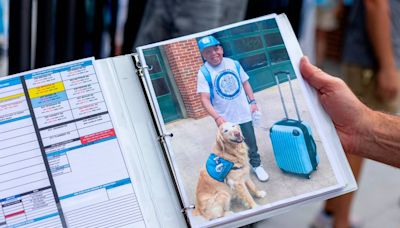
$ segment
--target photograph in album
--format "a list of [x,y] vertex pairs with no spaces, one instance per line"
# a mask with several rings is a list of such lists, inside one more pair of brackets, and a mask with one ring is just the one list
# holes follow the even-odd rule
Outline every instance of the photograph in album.
[[282,25],[276,16],[269,16],[188,36],[137,48],[145,62],[147,79],[151,82],[153,93],[167,132],[173,133],[168,151],[185,203],[196,207],[188,212],[192,226],[215,225],[227,220],[242,216],[270,210],[277,206],[294,202],[301,198],[311,197],[341,187],[338,179],[312,116],[299,80],[298,62],[292,59],[301,57],[291,50],[292,46],[288,45],[289,39],[282,30]]

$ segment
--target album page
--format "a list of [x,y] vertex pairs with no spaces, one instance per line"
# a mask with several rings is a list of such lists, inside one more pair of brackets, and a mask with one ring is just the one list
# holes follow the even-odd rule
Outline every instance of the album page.
[[299,64],[302,53],[297,40],[286,16],[274,14],[210,30],[137,48],[150,96],[155,105],[152,108],[163,134],[173,136],[166,138],[168,156],[185,210],[192,227],[204,227],[242,225],[269,217],[305,203],[330,198],[356,189],[355,182],[332,122],[321,106],[313,89],[304,82],[299,71]]

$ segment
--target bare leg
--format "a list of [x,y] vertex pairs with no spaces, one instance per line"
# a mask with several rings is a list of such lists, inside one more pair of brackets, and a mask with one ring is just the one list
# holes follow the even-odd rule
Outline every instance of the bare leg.
[[[325,206],[325,211],[331,213],[333,217],[333,222],[334,228],[346,228],[350,227],[350,211],[354,195],[353,192],[338,197],[327,200]],[[363,158],[351,155],[347,155],[348,160],[352,169],[352,170],[357,182],[361,171],[363,160]]]

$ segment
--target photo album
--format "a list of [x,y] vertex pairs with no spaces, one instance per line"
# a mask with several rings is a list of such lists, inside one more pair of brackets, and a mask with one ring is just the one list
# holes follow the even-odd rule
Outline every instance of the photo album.
[[0,79],[0,212],[0,227],[236,227],[256,222],[311,202],[321,201],[356,190],[357,186],[331,119],[322,108],[315,90],[304,81],[299,70],[300,59],[303,55],[295,35],[286,16],[272,14],[261,17],[178,38],[138,47],[137,53],[98,60],[88,58],[24,72]]

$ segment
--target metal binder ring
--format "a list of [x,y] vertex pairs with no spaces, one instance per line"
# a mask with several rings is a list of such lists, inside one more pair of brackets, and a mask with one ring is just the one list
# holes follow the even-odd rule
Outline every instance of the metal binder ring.
[[161,142],[165,141],[166,136],[167,137],[171,137],[172,138],[173,137],[173,133],[168,133],[164,134],[158,136],[160,137],[158,137],[160,141],[163,141]]
[[145,65],[141,68],[145,69],[143,68],[147,68],[149,72],[150,71],[153,70],[153,66],[151,65]]
[[185,211],[187,210],[196,208],[195,207],[195,205],[190,205],[181,209],[181,213],[187,212]]

